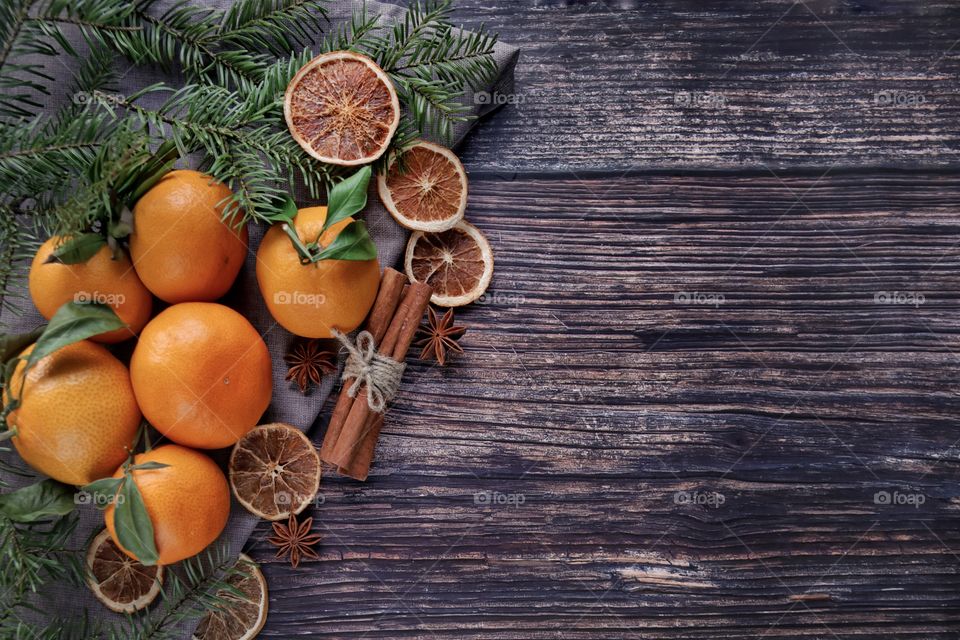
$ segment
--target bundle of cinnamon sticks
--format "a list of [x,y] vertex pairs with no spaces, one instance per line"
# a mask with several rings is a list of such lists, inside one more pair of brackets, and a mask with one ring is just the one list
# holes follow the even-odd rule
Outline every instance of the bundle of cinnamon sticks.
[[[352,398],[349,391],[354,379],[345,379],[343,383],[321,447],[321,460],[335,466],[341,474],[359,480],[366,480],[383,423],[384,414],[370,410],[365,384]],[[406,284],[406,277],[392,268],[385,268],[378,293],[364,329],[372,335],[379,354],[392,358],[402,364],[416,333],[432,293],[431,287],[424,283]]]

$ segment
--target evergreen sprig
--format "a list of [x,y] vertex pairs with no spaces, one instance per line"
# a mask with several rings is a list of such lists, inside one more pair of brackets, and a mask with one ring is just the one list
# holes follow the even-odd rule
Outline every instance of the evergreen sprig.
[[284,57],[312,42],[311,31],[322,31],[327,19],[326,0],[236,0],[220,21],[217,39],[234,47],[265,51],[277,57]]
[[[285,85],[300,66],[279,63],[269,69],[259,84],[241,93],[218,86],[190,84],[174,91],[163,85],[155,85],[133,95],[122,98],[95,93],[94,100],[119,118],[118,109],[134,118],[155,136],[171,138],[182,156],[200,150],[205,158],[200,167],[230,187],[235,195],[223,215],[228,216],[238,209],[243,213],[237,220],[242,224],[250,220],[269,222],[281,209],[298,178],[305,185],[312,198],[319,198],[333,178],[343,173],[342,169],[321,163],[304,152],[285,129],[273,124],[282,114],[277,88]],[[142,98],[159,92],[170,94],[158,108],[143,107]]]
[[460,103],[465,88],[478,89],[496,75],[497,67],[492,54],[498,38],[482,29],[472,33],[453,27],[449,20],[452,9],[450,0],[425,0],[411,4],[402,20],[398,20],[384,35],[365,38],[364,45],[368,52],[390,76],[417,129],[447,141],[451,139],[455,124],[469,120],[469,107]]
[[178,571],[169,571],[163,587],[160,605],[144,615],[130,617],[123,628],[113,630],[107,635],[112,640],[165,640],[169,638],[179,638],[177,627],[186,620],[198,617],[210,609],[230,606],[231,602],[224,594],[235,593],[235,589],[228,580],[244,570],[231,555],[226,545],[219,544],[179,564]]
[[24,610],[30,608],[28,597],[49,582],[65,580],[77,585],[82,584],[82,560],[68,544],[68,540],[76,528],[78,520],[75,512],[49,521],[30,523],[20,523],[0,514],[0,561],[5,569],[0,572],[0,637],[13,637],[33,628],[23,621]]
[[239,0],[227,11],[199,7],[182,0],[157,17],[150,11],[156,0],[139,0],[125,23],[131,29],[111,32],[108,41],[120,52],[139,64],[150,63],[169,69],[176,66],[183,70],[191,81],[215,83],[224,87],[246,89],[256,84],[276,57],[286,56],[312,42],[311,30],[319,30],[326,17],[325,0]]

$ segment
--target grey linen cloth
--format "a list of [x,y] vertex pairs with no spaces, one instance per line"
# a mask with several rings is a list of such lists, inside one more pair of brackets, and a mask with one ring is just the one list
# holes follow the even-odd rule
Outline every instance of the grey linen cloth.
[[[319,444],[323,431],[318,421],[325,401],[338,382],[335,375],[325,375],[321,386],[304,395],[284,378],[288,368],[283,359],[295,337],[276,323],[264,305],[255,277],[255,253],[265,230],[262,226],[250,225],[250,253],[235,285],[222,302],[240,311],[260,332],[267,344],[272,357],[274,390],[271,404],[260,423],[284,422],[306,431]],[[36,622],[55,617],[78,618],[87,610],[92,620],[108,623],[121,622],[121,617],[108,611],[87,589],[67,584],[52,584],[36,597],[37,614],[26,616]],[[378,249],[381,267],[396,266],[403,252],[408,233],[382,208],[374,186],[368,195],[368,204],[363,214]],[[494,55],[499,71],[498,76],[486,90],[487,95],[476,99],[470,90],[462,99],[478,117],[496,109],[496,100],[483,99],[493,93],[510,94],[513,87],[513,71],[520,51],[515,47],[499,42]],[[257,518],[249,514],[233,499],[230,519],[219,543],[225,542],[234,556],[241,551],[256,526]],[[0,326],[5,331],[17,332],[29,330],[44,322],[29,301],[24,282],[23,290],[24,300],[17,301],[23,312],[17,316],[5,310],[0,315]],[[125,61],[119,70],[122,76],[119,89],[127,94],[160,79],[178,81],[158,71],[130,65]],[[91,505],[81,505],[80,524],[71,544],[81,549],[91,537],[103,527],[103,515]],[[328,5],[330,23],[324,29],[330,31],[350,18],[361,2],[339,0]],[[405,7],[369,1],[365,3],[369,15],[380,15],[382,21],[403,14]],[[48,72],[57,78],[59,86],[69,86],[71,70],[68,64],[47,64]],[[458,124],[455,130],[455,142],[460,143],[477,120]],[[297,205],[306,206],[320,203],[311,201],[302,189],[296,195]],[[53,109],[63,100],[77,100],[75,95],[52,96],[48,103]],[[201,4],[222,9],[229,8],[229,0],[208,0]],[[14,487],[35,482],[37,478],[5,478]],[[197,621],[186,621],[180,630],[182,637],[188,638]],[[210,453],[222,464],[226,461],[228,450]],[[21,464],[15,454],[2,454],[5,461]],[[172,3],[167,1],[158,3],[154,11],[160,13]],[[119,349],[118,355],[125,358],[130,348],[129,343]]]

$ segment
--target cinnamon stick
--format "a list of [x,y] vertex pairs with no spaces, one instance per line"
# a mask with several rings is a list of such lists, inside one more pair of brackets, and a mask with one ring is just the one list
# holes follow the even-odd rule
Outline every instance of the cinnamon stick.
[[[334,463],[342,473],[356,479],[365,480],[371,463],[382,421],[382,415],[372,414],[367,401],[367,391],[364,386],[357,395],[344,423],[328,461]],[[400,304],[396,316],[384,336],[379,352],[401,362],[405,359],[432,293],[432,288],[424,283],[413,283],[409,288]]]
[[[338,468],[339,473],[358,480],[365,481],[368,475],[373,459],[377,442],[385,419],[385,413],[371,412],[364,427],[365,435],[348,465]],[[393,358],[399,362],[404,360],[419,327],[423,310],[414,322],[404,322],[399,332],[398,338],[392,354]]]
[[[375,343],[379,343],[396,313],[406,282],[406,276],[389,267],[383,272],[377,296],[364,329],[373,335]],[[354,400],[346,391],[353,379],[347,379],[344,383],[329,422],[321,448],[321,459],[326,460],[332,455],[335,443],[339,439],[342,428]]]
[[373,335],[375,342],[379,343],[392,320],[395,314],[403,292],[406,286],[406,276],[387,266],[384,270],[381,280],[380,288],[364,329]]
[[385,413],[371,412],[364,428],[364,438],[356,449],[352,458],[346,466],[338,467],[338,472],[342,475],[365,482],[375,453],[376,446],[385,418]]
[[[371,412],[364,427],[364,436],[348,465],[337,468],[341,474],[358,480],[365,481],[368,475],[373,459],[377,442],[385,419],[385,413]],[[420,315],[415,317],[413,323],[405,320],[400,327],[396,343],[393,350],[392,357],[399,362],[403,362],[419,327],[422,318],[423,310],[421,310]],[[429,302],[429,293],[427,293],[427,302]]]

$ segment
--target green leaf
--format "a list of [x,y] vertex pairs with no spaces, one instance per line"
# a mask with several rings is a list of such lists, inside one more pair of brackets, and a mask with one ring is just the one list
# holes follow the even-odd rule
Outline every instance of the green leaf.
[[163,463],[152,461],[148,461],[148,462],[137,464],[132,465],[128,468],[131,470],[153,470],[165,468],[170,466],[170,465]]
[[[4,364],[2,371],[2,381],[5,388],[9,389],[9,385],[19,363],[19,358],[12,358]],[[18,399],[12,398],[4,408],[4,415],[16,408],[19,404]]]
[[70,238],[56,248],[46,260],[45,264],[55,263],[68,264],[76,264],[85,262],[98,252],[105,243],[105,239],[98,233],[84,233]]
[[107,331],[118,329],[126,326],[109,306],[98,304],[81,304],[74,302],[69,302],[61,306],[50,321],[46,329],[36,342],[35,346],[27,358],[27,368],[31,366],[44,357],[65,346]]
[[334,224],[360,211],[366,206],[367,198],[367,190],[371,174],[371,166],[365,166],[352,175],[334,185],[328,194],[328,207],[327,216],[322,229],[325,230]]
[[0,363],[8,363],[13,357],[18,355],[27,347],[32,344],[39,338],[43,331],[44,327],[40,327],[30,332],[19,334],[4,334],[0,335]]
[[293,199],[288,196],[284,201],[280,211],[276,213],[267,216],[271,222],[291,224],[296,216],[298,211],[297,207]]
[[115,502],[115,498],[125,479],[113,477],[100,479],[83,486],[80,490],[92,496],[93,505],[102,510]]
[[119,543],[125,548],[133,553],[142,564],[149,566],[155,565],[159,557],[154,538],[154,529],[146,509],[141,493],[132,476],[127,474],[121,487],[114,513],[114,523]]
[[50,479],[46,479],[40,482],[0,496],[0,514],[16,522],[33,522],[39,520],[66,515],[74,509],[75,503],[73,495],[74,491],[69,486]]
[[377,255],[377,249],[370,237],[364,221],[353,221],[342,230],[333,241],[316,256],[316,261],[327,259],[333,259],[361,261],[375,259]]
[[176,144],[173,140],[165,140],[147,162],[136,169],[131,176],[130,185],[121,195],[125,200],[125,204],[132,207],[136,202],[141,197],[169,173],[172,169],[179,156]]

